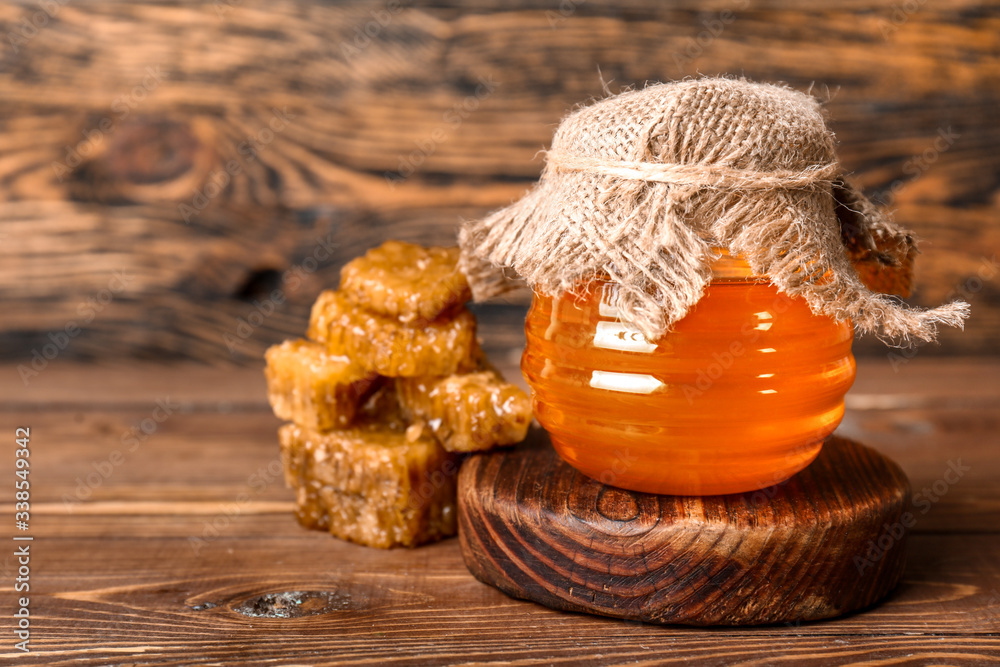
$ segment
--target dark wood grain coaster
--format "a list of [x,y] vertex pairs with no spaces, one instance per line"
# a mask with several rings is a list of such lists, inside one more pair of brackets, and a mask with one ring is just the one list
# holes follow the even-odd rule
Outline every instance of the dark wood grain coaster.
[[898,583],[904,568],[904,541],[914,518],[908,510],[909,482],[899,466],[874,450],[847,439],[830,436],[815,463],[788,481],[757,492],[709,497],[663,496],[625,491],[585,477],[560,459],[540,430],[521,447],[473,457],[463,465],[459,480],[460,542],[467,567],[479,579],[512,596],[560,609],[663,624],[742,625],[796,622],[829,618],[870,606],[888,594]]

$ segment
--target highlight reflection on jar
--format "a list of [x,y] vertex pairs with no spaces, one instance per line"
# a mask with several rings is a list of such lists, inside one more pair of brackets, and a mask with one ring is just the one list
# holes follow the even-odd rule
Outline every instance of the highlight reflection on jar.
[[555,298],[536,293],[526,322],[527,344],[521,365],[533,393],[536,417],[551,436],[554,447],[567,462],[591,477],[631,490],[671,494],[704,495],[750,491],[781,482],[811,463],[844,415],[844,397],[855,377],[851,323],[813,314],[804,301],[781,294],[764,279],[753,277],[746,263],[723,254],[713,266],[714,279],[697,305],[664,337],[650,342],[640,332],[622,323],[614,306],[616,284],[597,278],[574,292]]

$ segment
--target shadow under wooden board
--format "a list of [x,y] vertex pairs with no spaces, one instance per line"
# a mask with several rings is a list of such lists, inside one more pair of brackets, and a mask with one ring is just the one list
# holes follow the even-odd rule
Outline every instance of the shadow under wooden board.
[[[973,315],[965,332],[944,331],[941,344],[920,352],[996,352],[1000,313],[1000,219],[996,194],[1000,173],[1000,128],[994,118],[1000,95],[999,2],[875,7],[857,1],[804,9],[797,3],[598,1],[570,3],[488,1],[388,3],[378,0],[337,3],[186,0],[132,4],[100,0],[58,8],[35,30],[36,5],[0,2],[0,32],[15,39],[0,66],[0,294],[6,309],[0,324],[0,355],[23,359],[75,325],[61,355],[72,357],[167,354],[219,364],[250,363],[269,344],[303,329],[307,308],[322,288],[334,285],[343,262],[387,238],[452,244],[458,224],[515,200],[536,180],[555,125],[573,106],[622,88],[701,74],[727,73],[786,83],[824,98],[843,163],[861,186],[925,239],[913,302],[928,305],[959,296],[973,301]],[[497,317],[498,341],[519,336],[517,318]],[[881,351],[874,339],[860,349]]]

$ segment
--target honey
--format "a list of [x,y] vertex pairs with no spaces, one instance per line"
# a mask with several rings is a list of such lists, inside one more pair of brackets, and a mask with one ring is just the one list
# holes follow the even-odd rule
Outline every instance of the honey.
[[614,306],[616,285],[600,278],[556,298],[536,293],[526,321],[527,342],[521,367],[532,390],[535,414],[561,457],[580,471],[604,483],[635,491],[684,495],[713,495],[750,491],[778,484],[810,464],[844,415],[844,396],[855,378],[851,323],[813,314],[804,300],[779,293],[765,278],[753,276],[746,262],[723,253],[713,266],[713,279],[699,303],[668,333],[654,342],[621,322]]

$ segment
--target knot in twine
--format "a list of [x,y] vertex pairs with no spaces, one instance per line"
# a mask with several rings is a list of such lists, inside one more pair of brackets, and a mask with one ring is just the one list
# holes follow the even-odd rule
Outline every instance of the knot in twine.
[[805,299],[814,313],[852,321],[860,332],[875,332],[900,343],[935,340],[938,324],[961,327],[970,307],[959,301],[929,310],[914,309],[882,291],[908,295],[916,249],[913,235],[895,223],[845,180],[834,151],[835,141],[814,98],[786,88],[731,79],[706,78],[658,85],[608,98],[568,115],[558,127],[539,183],[521,199],[479,221],[468,222],[460,232],[461,266],[478,301],[517,286],[503,274],[508,268],[535,290],[557,296],[602,273],[618,285],[615,300],[622,321],[639,329],[650,340],[661,337],[699,301],[710,279],[716,246],[743,257],[756,275],[767,276],[780,292]]

